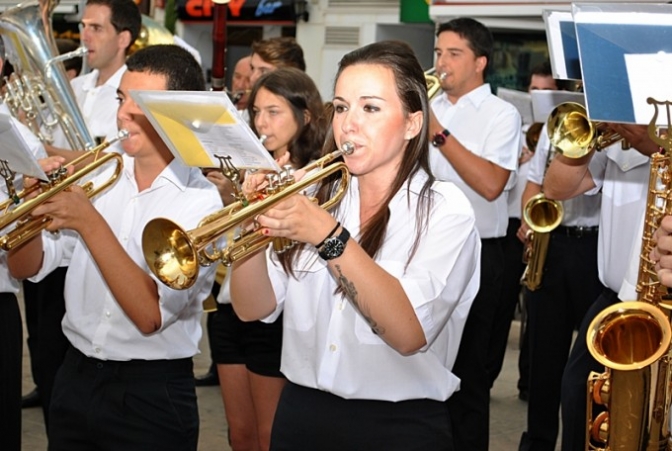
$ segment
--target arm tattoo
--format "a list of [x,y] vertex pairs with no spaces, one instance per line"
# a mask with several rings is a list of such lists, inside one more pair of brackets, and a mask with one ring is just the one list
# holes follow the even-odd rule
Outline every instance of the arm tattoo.
[[335,265],[335,268],[338,274],[337,278],[339,283],[343,289],[346,296],[367,322],[371,326],[372,332],[380,336],[384,335],[385,329],[377,324],[376,321],[371,318],[369,312],[363,310],[359,303],[358,293],[354,284],[342,274],[340,265]]

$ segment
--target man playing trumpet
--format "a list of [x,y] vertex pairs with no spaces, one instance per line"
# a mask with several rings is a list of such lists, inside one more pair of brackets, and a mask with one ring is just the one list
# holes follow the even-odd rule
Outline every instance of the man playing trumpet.
[[[125,167],[116,184],[90,203],[79,186],[62,192],[34,210],[34,216],[46,215],[52,218],[48,230],[68,229],[74,233],[39,236],[10,253],[9,266],[14,277],[40,279],[66,259],[71,263],[65,285],[66,312],[62,325],[71,346],[55,381],[49,428],[50,450],[70,450],[99,448],[137,450],[156,449],[196,450],[199,424],[191,359],[198,351],[203,300],[209,295],[214,276],[214,267],[206,268],[191,289],[180,291],[169,289],[151,276],[142,252],[142,231],[148,221],[159,216],[175,219],[186,228],[194,228],[203,216],[220,209],[222,204],[216,188],[206,180],[198,169],[186,167],[176,160],[129,95],[129,90],[204,90],[205,85],[201,68],[189,52],[171,44],[141,49],[129,59],[118,90],[119,106],[117,121],[119,127],[128,130],[129,138],[123,142]],[[53,169],[61,160],[57,157],[46,162],[45,170]]]

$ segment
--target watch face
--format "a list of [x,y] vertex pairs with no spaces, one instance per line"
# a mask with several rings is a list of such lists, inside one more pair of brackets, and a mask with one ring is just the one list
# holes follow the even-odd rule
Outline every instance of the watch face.
[[328,258],[326,259],[331,259],[339,257],[344,251],[345,247],[344,243],[340,241],[337,237],[333,237],[328,239],[323,248],[322,253]]
[[438,133],[433,137],[432,142],[432,146],[438,147],[444,144],[446,139],[443,133]]

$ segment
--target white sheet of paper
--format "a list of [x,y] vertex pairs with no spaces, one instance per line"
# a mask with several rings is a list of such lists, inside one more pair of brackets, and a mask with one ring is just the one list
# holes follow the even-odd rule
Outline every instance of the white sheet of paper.
[[47,177],[17,128],[12,117],[8,115],[0,113],[0,159],[6,161],[10,169],[17,174],[21,174],[47,181]]
[[497,96],[502,99],[512,104],[518,111],[521,116],[523,124],[530,124],[533,122],[532,105],[531,97],[529,93],[500,87],[497,90]]
[[227,95],[222,92],[166,91],[130,91],[131,96],[142,110],[174,155],[187,165],[194,167],[220,167],[217,155],[231,157],[232,164],[239,169],[258,169],[280,171],[279,166],[248,125],[240,116]]
[[[625,54],[625,61],[630,87],[634,115],[637,124],[649,124],[653,117],[655,110],[654,106],[645,100],[650,97],[658,101],[672,101],[672,83],[670,83],[670,75],[672,71],[672,54],[665,53],[657,54]],[[672,120],[672,118],[668,118],[664,110],[659,112],[656,122],[659,125],[667,126],[668,120]]]
[[540,122],[544,123],[547,121],[548,117],[555,107],[562,103],[569,102],[574,102],[585,106],[585,99],[583,93],[579,93],[567,91],[541,90],[536,90],[531,92],[534,122]]

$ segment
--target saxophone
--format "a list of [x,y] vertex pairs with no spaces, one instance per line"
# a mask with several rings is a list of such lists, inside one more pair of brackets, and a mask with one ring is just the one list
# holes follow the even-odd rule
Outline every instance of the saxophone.
[[[648,103],[654,105],[655,112],[648,129],[649,137],[661,147],[661,151],[652,156],[637,284],[637,301],[621,302],[605,309],[596,316],[589,327],[587,339],[588,349],[595,359],[606,367],[603,373],[591,372],[588,379],[587,394],[587,410],[586,451],[619,450],[670,450],[669,409],[671,399],[670,380],[670,344],[672,340],[672,300],[657,278],[654,263],[649,257],[654,244],[653,236],[664,215],[672,214],[672,201],[667,202],[672,194],[672,174],[670,164],[670,150],[672,146],[672,136],[659,137],[656,128],[659,105],[665,105],[669,116],[670,101],[659,102],[649,98]],[[601,405],[605,410],[592,419],[594,405]]]
[[[550,233],[560,225],[564,215],[564,209],[562,203],[554,200],[547,199],[543,193],[538,193],[527,201],[523,209],[523,218],[530,228],[523,252],[523,262],[526,266],[520,281],[528,290],[533,291],[537,290],[541,284],[550,238]],[[554,155],[554,149],[550,149],[547,156],[544,172],[546,172]]]

